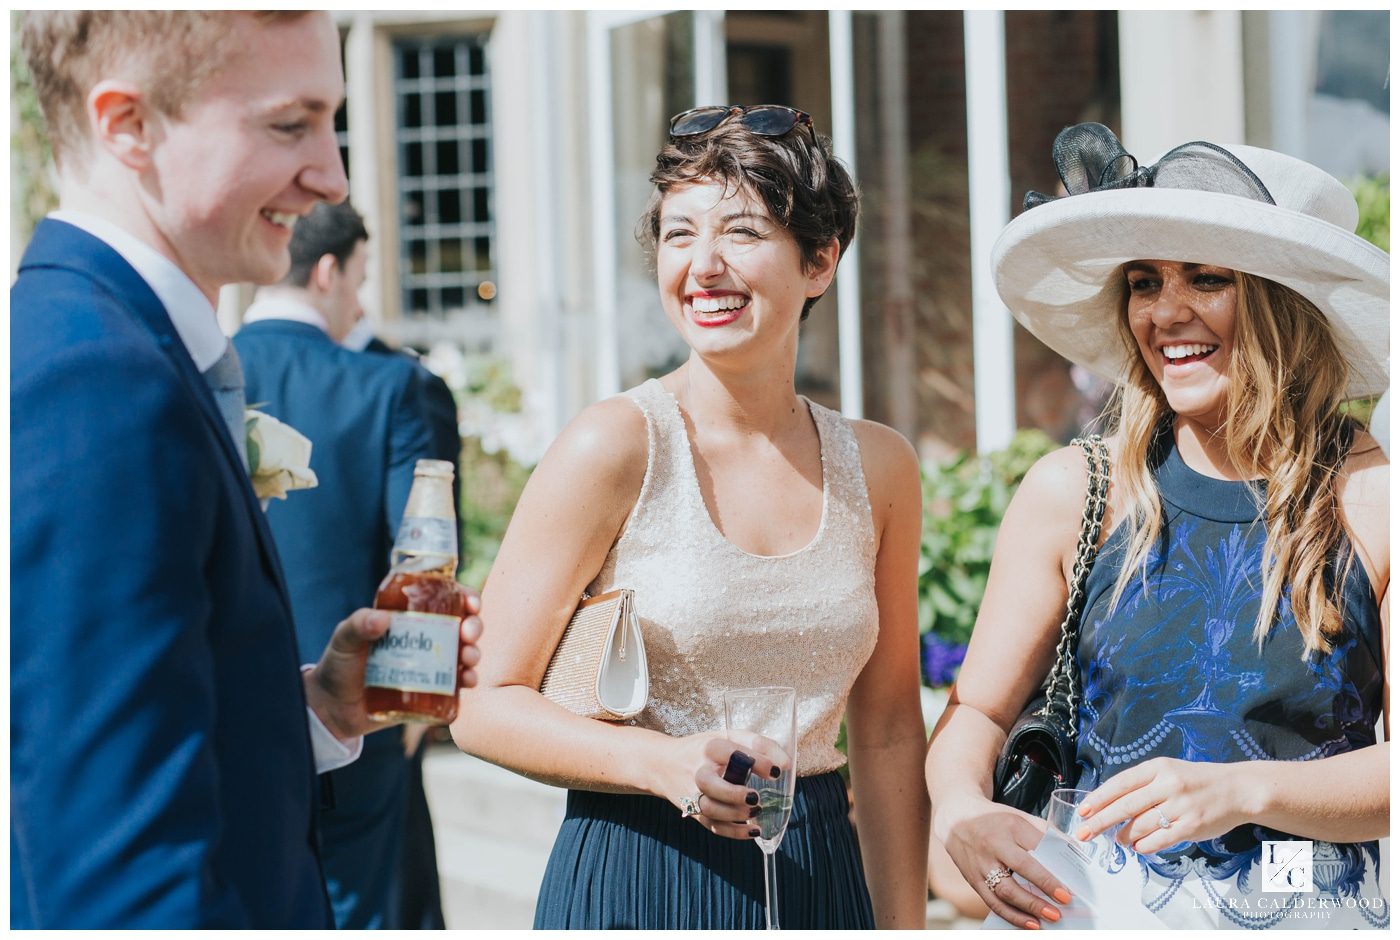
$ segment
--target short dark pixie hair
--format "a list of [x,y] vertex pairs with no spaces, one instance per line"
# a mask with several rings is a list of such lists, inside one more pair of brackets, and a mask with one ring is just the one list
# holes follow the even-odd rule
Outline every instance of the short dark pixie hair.
[[[765,207],[772,218],[795,237],[805,267],[815,264],[819,250],[836,237],[842,256],[854,237],[859,211],[859,193],[848,171],[833,155],[829,138],[817,136],[815,146],[807,128],[800,124],[779,138],[758,135],[731,118],[706,134],[669,140],[657,156],[655,169],[650,179],[655,188],[637,227],[636,237],[653,259],[660,233],[661,202],[671,187],[707,180],[723,183],[727,190],[751,192]],[[806,301],[801,316],[804,321],[820,296]]]
[[347,200],[337,204],[318,203],[310,213],[296,222],[289,246],[291,265],[281,284],[305,289],[317,263],[327,254],[334,255],[338,267],[343,268],[358,243],[370,239],[363,218]]

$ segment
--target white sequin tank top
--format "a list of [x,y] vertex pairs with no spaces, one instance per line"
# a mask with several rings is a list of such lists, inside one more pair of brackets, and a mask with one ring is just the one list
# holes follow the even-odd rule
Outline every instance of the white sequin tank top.
[[654,378],[625,393],[645,414],[648,436],[648,465],[636,506],[588,591],[592,595],[622,587],[633,588],[650,667],[650,698],[644,711],[629,723],[675,736],[724,728],[723,690],[771,685],[796,688],[799,775],[814,775],[839,768],[846,759],[835,746],[850,689],[874,649],[878,633],[878,610],[874,589],[875,539],[872,515],[858,444],[846,418],[804,398],[820,437],[824,506],[818,532],[806,547],[782,556],[753,556],[728,541],[716,527],[702,498],[686,428],[676,399]]

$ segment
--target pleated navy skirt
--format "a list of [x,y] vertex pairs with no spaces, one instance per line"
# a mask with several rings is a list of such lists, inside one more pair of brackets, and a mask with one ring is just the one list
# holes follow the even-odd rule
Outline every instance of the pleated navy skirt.
[[[717,837],[659,797],[569,791],[566,815],[548,863],[536,908],[535,929],[763,929],[765,925],[762,853],[755,842]],[[792,817],[777,856],[780,921],[784,929],[874,929],[874,919],[860,856],[849,821],[845,785],[838,772],[798,780]]]

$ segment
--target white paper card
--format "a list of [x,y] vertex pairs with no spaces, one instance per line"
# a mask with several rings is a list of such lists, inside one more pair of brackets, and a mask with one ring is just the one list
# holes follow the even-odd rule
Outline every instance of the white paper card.
[[[1069,889],[1073,899],[1069,905],[1054,904],[1062,913],[1061,921],[1055,922],[1040,918],[1042,928],[1048,930],[1071,929],[1167,929],[1166,925],[1140,902],[1141,881],[1136,865],[1128,865],[1116,872],[1110,872],[1098,863],[1098,856],[1107,853],[1107,841],[1102,836],[1087,844],[1072,841],[1051,828],[1031,855]],[[995,914],[990,914],[982,925],[982,929],[1016,929]],[[1016,881],[1033,893],[1044,894],[1018,876]]]

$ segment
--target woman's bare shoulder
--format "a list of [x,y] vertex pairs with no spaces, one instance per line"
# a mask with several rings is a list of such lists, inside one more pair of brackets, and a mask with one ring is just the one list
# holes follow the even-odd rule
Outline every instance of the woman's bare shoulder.
[[859,447],[862,467],[873,508],[917,511],[920,503],[920,467],[916,451],[908,439],[892,428],[871,420],[851,419],[850,425]]
[[[1005,516],[1013,529],[1011,535],[1045,545],[1061,558],[1072,558],[1079,536],[1089,483],[1088,465],[1084,454],[1077,445],[1068,445],[1049,452],[1034,463],[1020,483]],[[1112,494],[1110,489],[1110,507],[1105,514],[1101,538],[1106,535],[1112,522],[1111,500]]]
[[539,468],[544,470],[624,487],[635,481],[632,493],[634,497],[645,474],[648,456],[648,434],[645,416],[635,403],[620,394],[588,406],[569,422],[547,451]]
[[918,460],[914,447],[906,437],[889,426],[865,419],[851,419],[849,423],[856,438],[863,458],[867,463],[894,464],[897,468],[917,470]]
[[1354,443],[1341,470],[1342,496],[1343,505],[1349,514],[1359,511],[1388,510],[1389,494],[1389,460],[1374,437],[1365,431],[1358,431]]
[[1353,443],[1348,453],[1343,472],[1349,475],[1359,472],[1381,471],[1380,475],[1388,476],[1389,460],[1377,439],[1367,430],[1357,429]]
[[1364,431],[1358,431],[1352,448],[1342,469],[1340,497],[1346,523],[1378,581],[1388,582],[1389,536],[1389,460],[1373,436]]
[[1072,511],[1076,519],[1082,508],[1088,483],[1088,468],[1085,456],[1078,446],[1068,445],[1056,449],[1039,458],[1026,473],[1018,489],[1017,496],[1024,494],[1058,513]]

